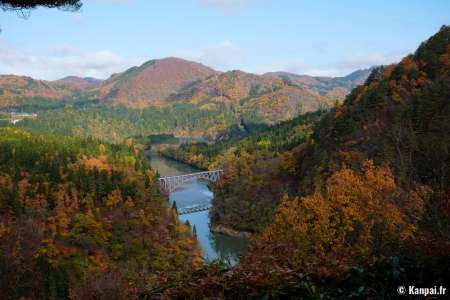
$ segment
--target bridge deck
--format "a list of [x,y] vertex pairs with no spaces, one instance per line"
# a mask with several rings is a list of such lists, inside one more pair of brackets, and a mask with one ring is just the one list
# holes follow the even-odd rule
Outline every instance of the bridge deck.
[[209,171],[205,171],[187,174],[171,176],[160,177],[159,182],[162,190],[170,193],[174,190],[179,186],[190,180],[197,179],[205,179],[210,181],[215,182],[219,179],[223,172],[222,168],[217,170]]
[[193,207],[182,209],[181,208],[178,212],[179,215],[189,214],[193,213],[198,212],[209,210],[212,206],[211,204],[207,204],[205,205],[204,205]]

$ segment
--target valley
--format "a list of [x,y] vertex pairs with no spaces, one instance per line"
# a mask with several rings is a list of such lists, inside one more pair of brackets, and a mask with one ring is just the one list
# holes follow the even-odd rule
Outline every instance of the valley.
[[[450,263],[450,27],[445,25],[398,62],[357,69],[345,76],[313,76],[284,71],[274,71],[257,74],[238,70],[220,71],[201,63],[176,57],[154,59],[110,75],[106,78],[67,76],[57,80],[43,80],[21,75],[0,75],[0,299],[349,299],[397,299],[399,286],[446,286]],[[161,182],[165,176],[180,175],[208,170],[217,177],[190,180],[167,188]],[[119,65],[127,65],[110,53],[105,54]],[[76,57],[76,51],[65,49],[72,58]]]
[[[318,78],[304,76],[277,74],[265,74],[261,76],[240,71],[218,72],[200,64],[176,58],[167,58],[151,61],[112,76],[105,81],[73,77],[49,82],[18,76],[0,75],[0,108],[4,111],[11,110],[30,113],[41,112],[40,117],[35,120],[21,124],[22,128],[66,135],[89,136],[116,142],[121,142],[128,138],[167,133],[180,137],[202,137],[212,141],[221,139],[234,132],[245,134],[260,126],[265,126],[294,118],[299,114],[332,107],[336,101],[342,101],[352,88],[365,80],[370,73],[370,69],[355,72],[346,77],[336,78]],[[333,92],[336,88],[342,91],[337,94]]]
[[[183,214],[180,213],[187,208],[195,206],[210,205],[214,196],[209,186],[208,181],[200,180],[193,180],[182,185],[169,194],[170,206],[176,206],[179,215],[179,219],[184,223],[188,223],[195,233],[203,251],[203,256],[206,261],[212,261],[215,259],[222,259],[228,261],[234,265],[238,262],[238,258],[242,254],[248,243],[248,241],[244,238],[229,236],[210,231],[210,222],[209,211],[205,210],[198,212]],[[161,176],[170,176],[189,173],[198,172],[199,170],[187,165],[161,156],[153,152],[150,156],[150,163]]]

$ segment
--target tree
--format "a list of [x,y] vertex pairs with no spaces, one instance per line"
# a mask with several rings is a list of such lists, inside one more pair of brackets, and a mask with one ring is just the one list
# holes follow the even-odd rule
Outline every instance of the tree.
[[[414,191],[405,191],[397,185],[389,168],[385,167],[375,167],[371,161],[365,161],[362,172],[356,172],[348,168],[344,168],[334,173],[327,181],[324,193],[317,192],[301,199],[297,198],[290,200],[286,195],[279,206],[274,221],[263,234],[258,242],[260,247],[273,251],[270,255],[277,257],[284,264],[291,264],[303,267],[306,271],[323,273],[328,274],[341,271],[358,264],[360,259],[367,257],[389,255],[397,250],[398,244],[412,238],[417,229],[417,221],[421,218],[423,211],[423,201]],[[282,248],[285,252],[279,252]]]
[[172,208],[172,209],[175,213],[179,213],[178,212],[176,201],[173,201]]
[[[40,6],[50,8],[57,8],[62,10],[74,12],[79,10],[82,6],[81,0],[0,0],[0,8],[4,11],[15,11],[20,17],[25,18],[29,16],[31,8],[32,10]],[[1,27],[0,32],[1,34]]]
[[80,0],[0,0],[0,7],[5,11],[21,11],[26,10],[33,9],[40,6],[51,8],[56,8],[71,11],[76,11],[81,8],[82,4]]
[[193,229],[193,233],[196,238],[197,236],[197,232],[195,224],[194,223]]

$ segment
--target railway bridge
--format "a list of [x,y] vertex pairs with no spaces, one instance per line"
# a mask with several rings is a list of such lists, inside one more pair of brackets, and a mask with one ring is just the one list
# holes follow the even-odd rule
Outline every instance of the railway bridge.
[[159,182],[160,186],[163,191],[168,193],[172,192],[177,188],[187,182],[198,179],[203,179],[208,180],[212,182],[216,182],[220,177],[224,171],[221,169],[216,170],[199,172],[187,174],[170,176],[160,177]]
[[[180,175],[169,176],[159,177],[159,183],[162,190],[167,193],[171,193],[186,182],[198,179],[203,179],[208,180],[212,182],[216,182],[220,177],[224,171],[221,169],[217,169],[219,170],[205,171]],[[179,209],[178,214],[180,215],[209,210],[211,206],[209,203],[205,205],[196,205],[184,208]]]

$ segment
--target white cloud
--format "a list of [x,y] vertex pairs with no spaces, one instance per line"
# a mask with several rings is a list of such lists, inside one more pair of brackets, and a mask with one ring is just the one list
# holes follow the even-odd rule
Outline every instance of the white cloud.
[[285,72],[287,72],[297,74],[302,73],[306,66],[307,66],[304,60],[300,58],[296,58],[298,59],[291,59],[287,61],[281,62],[276,63],[271,66],[262,66],[262,68],[258,70],[257,69],[257,73],[276,72],[280,71]]
[[297,74],[303,74],[315,76],[329,76],[334,77],[347,75],[355,70],[368,68],[377,65],[385,65],[398,62],[407,54],[404,52],[397,52],[388,54],[374,53],[363,55],[362,54],[345,57],[331,62],[314,65],[300,58],[278,63],[268,67],[263,67],[255,71],[258,73],[272,72],[281,71]]
[[219,43],[210,45],[206,47],[197,53],[188,52],[186,51],[178,53],[177,56],[190,60],[200,62],[206,65],[222,71],[227,71],[231,69],[236,69],[244,60],[244,56],[241,50],[235,46],[232,42],[228,41],[224,41]]
[[404,57],[406,53],[401,53],[390,53],[386,54],[378,53],[374,53],[362,55],[353,55],[336,62],[335,64],[338,69],[358,69],[370,67],[376,65],[384,65],[394,63],[400,61],[402,57]]
[[130,67],[139,64],[142,60],[135,58],[125,58],[111,51],[106,50],[87,52],[71,47],[63,47],[51,49],[41,54],[26,50],[17,48],[0,39],[0,74],[9,74],[24,75],[39,79],[54,80],[70,75],[83,76],[87,76],[99,78],[108,78],[112,73],[121,72]]
[[72,20],[74,23],[79,25],[84,23],[84,19],[82,14],[79,12],[75,12],[70,15],[70,16]]

